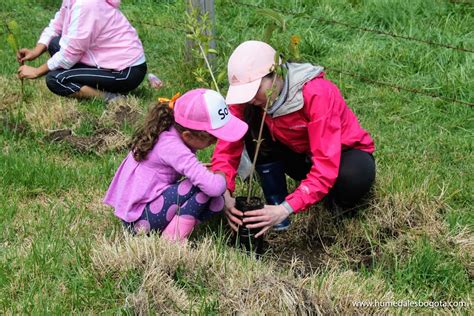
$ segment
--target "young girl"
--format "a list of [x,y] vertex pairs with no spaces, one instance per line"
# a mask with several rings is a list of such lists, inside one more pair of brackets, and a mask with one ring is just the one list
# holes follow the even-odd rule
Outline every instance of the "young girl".
[[[18,51],[17,58],[22,65],[18,70],[19,78],[33,79],[46,75],[46,82],[49,89],[55,94],[80,98],[93,97],[103,98],[107,101],[136,88],[142,81],[146,73],[147,69],[143,47],[136,31],[118,8],[121,0],[63,0],[61,7],[49,24],[43,31],[35,48],[31,49],[23,48]],[[22,64],[26,61],[31,61],[43,54],[47,49],[51,57],[46,63],[37,68]]]
[[[322,200],[332,210],[350,209],[357,205],[370,189],[375,179],[374,143],[371,137],[360,125],[355,115],[347,106],[337,87],[332,83],[324,78],[323,68],[309,64],[287,63],[280,66],[287,69],[285,77],[279,77],[273,72],[276,51],[268,44],[258,41],[248,41],[239,45],[231,55],[228,64],[228,74],[230,85],[226,99],[227,103],[237,105],[230,107],[233,114],[249,123],[249,132],[244,139],[232,143],[224,140],[218,142],[212,158],[212,170],[225,172],[228,190],[225,195],[226,215],[233,230],[244,223],[249,228],[262,228],[257,237],[275,225],[281,230],[288,226],[287,218],[290,214],[299,212]],[[265,119],[264,140],[256,167],[267,203],[263,209],[247,212],[242,222],[239,218],[243,213],[235,208],[235,203],[230,193],[235,187],[235,176],[244,146],[252,157],[259,128],[264,108],[267,101],[267,92],[274,82],[275,87]],[[288,194],[285,179],[285,174],[301,182],[294,192]]]
[[223,175],[209,171],[195,156],[195,151],[208,147],[218,139],[232,142],[242,138],[248,129],[247,124],[230,114],[222,96],[215,91],[203,89],[194,89],[178,98],[174,105],[174,110],[166,103],[157,104],[150,111],[143,126],[133,138],[131,151],[119,167],[105,196],[104,203],[115,208],[115,213],[133,233],[155,231],[162,232],[162,236],[170,240],[185,240],[195,225],[222,210],[224,203],[223,194],[226,189],[226,182]]

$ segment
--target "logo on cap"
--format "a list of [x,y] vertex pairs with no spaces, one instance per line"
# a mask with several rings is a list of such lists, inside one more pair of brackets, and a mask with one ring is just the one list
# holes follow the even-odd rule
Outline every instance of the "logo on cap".
[[236,83],[240,83],[238,79],[234,74],[231,79],[231,83],[235,84]]
[[224,120],[229,113],[229,111],[227,107],[223,108],[222,110],[222,108],[218,110],[218,114],[220,115],[220,119],[223,120]]
[[230,115],[229,110],[223,98],[220,94],[216,92],[211,90],[207,90],[205,94],[203,95],[207,106],[209,115],[211,128],[214,129],[219,128],[223,126],[231,119]]

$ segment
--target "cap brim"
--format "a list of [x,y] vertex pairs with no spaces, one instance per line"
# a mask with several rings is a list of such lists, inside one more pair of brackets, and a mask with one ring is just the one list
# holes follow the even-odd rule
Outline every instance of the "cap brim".
[[209,130],[207,132],[212,135],[221,140],[229,142],[233,142],[242,139],[247,131],[248,125],[244,122],[231,114],[228,114],[232,116],[229,121],[223,126],[217,129]]
[[261,82],[262,78],[256,80],[245,84],[239,85],[230,85],[226,97],[226,104],[241,104],[246,103],[253,99],[257,93]]

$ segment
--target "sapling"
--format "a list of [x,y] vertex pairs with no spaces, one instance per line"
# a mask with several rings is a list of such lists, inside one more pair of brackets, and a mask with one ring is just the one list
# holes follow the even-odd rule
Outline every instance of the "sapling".
[[[296,35],[292,35],[286,48],[279,45],[273,45],[277,51],[274,57],[274,63],[269,72],[273,72],[274,74],[271,86],[265,93],[266,97],[266,102],[263,109],[257,139],[252,140],[256,143],[255,150],[250,171],[247,195],[245,200],[239,197],[236,198],[236,208],[242,211],[245,217],[245,211],[249,210],[262,209],[264,205],[259,198],[254,197],[254,177],[256,164],[262,143],[264,140],[262,137],[267,111],[276,98],[276,81],[278,77],[283,78],[285,77],[286,68],[281,66],[286,63],[285,56],[289,56],[294,60],[300,60],[299,44],[300,42],[300,37]],[[286,29],[286,20],[280,13],[267,9],[259,10],[259,14],[271,18],[265,29],[264,34],[264,41],[269,42],[275,30],[279,30],[283,34]],[[262,237],[258,238],[253,238],[258,231],[250,229],[243,227],[239,227],[239,235],[244,238],[244,244],[247,249],[252,249],[253,244],[258,255],[262,250]]]
[[[266,103],[264,109],[263,107],[263,112],[260,124],[259,131],[257,139],[252,140],[256,142],[256,146],[252,162],[251,169],[249,177],[249,184],[247,194],[247,203],[249,202],[251,197],[253,194],[253,180],[252,182],[254,176],[256,163],[260,149],[261,144],[263,141],[262,135],[268,108],[271,103],[273,102],[276,85],[275,86],[277,76],[280,72],[281,66],[276,62],[272,68],[270,72],[275,72],[272,83],[271,87],[265,92],[266,96]],[[278,61],[280,56],[276,53],[275,59]]]
[[[278,76],[282,76],[283,72],[283,69],[280,64],[280,57],[278,51],[275,55],[275,62],[269,72],[274,72],[272,83],[270,88],[265,92],[266,96],[266,102],[264,106],[259,128],[258,138],[253,140],[256,144],[249,177],[249,185],[246,197],[236,197],[236,208],[243,212],[245,217],[245,212],[263,208],[264,204],[260,198],[254,196],[253,188],[255,168],[261,145],[264,140],[262,137],[263,129],[268,108],[273,102],[275,98],[276,86],[276,80]],[[256,229],[250,229],[242,225],[239,229],[240,243],[242,247],[250,251],[255,251],[258,255],[263,253],[263,237],[255,238],[255,235],[258,233]]]
[[[7,32],[8,32],[7,38],[7,42],[14,52],[15,57],[16,56],[19,50],[19,46],[18,41],[19,34],[18,30],[19,28],[17,22],[13,20],[11,20],[6,23]],[[23,100],[24,92],[24,83],[23,79],[20,79],[21,85],[21,97]],[[21,66],[22,64],[23,66],[23,62],[19,62]]]
[[[212,38],[209,31],[210,27],[210,22],[207,13],[203,14],[198,9],[192,9],[190,13],[186,13],[186,27],[188,31],[186,37],[192,41],[199,49],[198,53],[203,59],[208,72],[211,77],[214,88],[220,93],[217,81],[223,76],[219,74],[218,78],[215,77],[209,59],[210,54],[217,54],[216,50],[210,47],[210,45]],[[203,67],[199,66],[193,72],[196,80],[202,83],[207,83],[204,77]],[[189,7],[192,7],[191,3]]]

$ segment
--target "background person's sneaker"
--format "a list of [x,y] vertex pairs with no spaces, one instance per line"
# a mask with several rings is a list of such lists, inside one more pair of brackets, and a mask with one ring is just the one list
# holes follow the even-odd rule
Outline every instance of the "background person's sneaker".
[[105,91],[104,94],[104,100],[106,104],[110,104],[110,103],[125,99],[126,99],[126,96],[123,95],[118,93],[109,92]]

